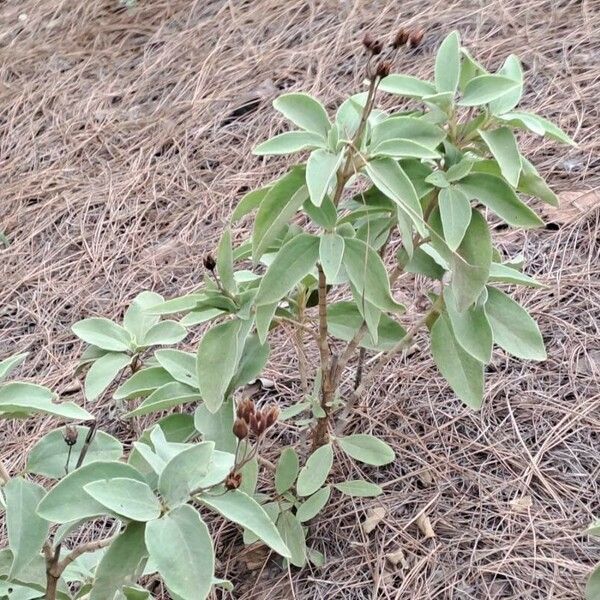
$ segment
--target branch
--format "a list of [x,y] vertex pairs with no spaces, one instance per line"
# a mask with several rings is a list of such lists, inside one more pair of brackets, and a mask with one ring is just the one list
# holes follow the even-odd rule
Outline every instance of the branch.
[[57,570],[60,577],[65,568],[83,554],[88,552],[92,552],[103,548],[111,544],[118,536],[118,534],[107,538],[85,543],[80,545],[74,549],[61,561],[57,564]]

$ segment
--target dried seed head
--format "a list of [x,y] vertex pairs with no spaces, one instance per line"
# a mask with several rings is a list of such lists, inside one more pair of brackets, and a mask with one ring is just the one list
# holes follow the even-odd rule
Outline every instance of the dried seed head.
[[275,424],[279,416],[280,412],[279,408],[275,406],[271,406],[267,411],[265,415],[266,427],[267,429]]
[[391,69],[391,65],[390,62],[386,61],[381,61],[377,66],[376,71],[376,75],[377,77],[382,78],[387,77],[390,73]]
[[245,420],[237,418],[234,423],[233,428],[233,432],[236,437],[240,440],[245,439],[248,435],[249,431],[248,426]]
[[401,28],[396,34],[392,43],[392,47],[395,49],[398,49],[403,46],[406,45],[410,38],[411,32],[403,28]]
[[421,43],[423,39],[425,32],[423,29],[418,29],[410,32],[409,38],[408,39],[408,43],[410,48],[414,48],[418,47]]
[[215,270],[216,266],[216,262],[212,255],[209,253],[207,254],[206,254],[203,260],[204,267],[211,272]]
[[363,38],[362,42],[367,51],[374,55],[378,55],[382,52],[383,46],[382,42],[373,38],[368,32]]
[[225,487],[229,490],[235,489],[239,488],[242,482],[242,477],[241,473],[237,473],[232,471],[228,475],[225,481]]
[[254,414],[256,409],[254,403],[251,399],[248,398],[241,401],[238,405],[236,412],[236,416],[240,419],[244,420],[248,424],[250,421],[250,415]]
[[259,423],[260,413],[256,413],[258,414],[251,414],[249,419],[249,423],[250,429],[255,435],[259,435],[259,427],[260,429]]
[[64,438],[65,443],[69,446],[73,446],[77,443],[78,435],[78,431],[76,427],[72,425],[65,425]]

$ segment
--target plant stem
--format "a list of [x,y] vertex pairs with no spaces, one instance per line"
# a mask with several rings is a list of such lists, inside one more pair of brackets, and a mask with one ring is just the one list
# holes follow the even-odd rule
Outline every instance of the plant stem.
[[5,484],[9,482],[11,478],[9,473],[2,461],[0,461],[0,484]]

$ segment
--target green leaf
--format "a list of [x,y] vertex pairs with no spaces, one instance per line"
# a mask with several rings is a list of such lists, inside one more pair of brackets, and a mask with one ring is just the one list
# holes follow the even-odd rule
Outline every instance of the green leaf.
[[66,419],[85,420],[91,420],[95,417],[72,402],[55,403],[56,396],[53,392],[46,388],[35,384],[19,382],[10,382],[0,386],[0,416],[7,415],[14,417],[25,417],[39,413],[62,417]]
[[207,307],[192,311],[183,317],[180,322],[185,327],[189,327],[209,321],[221,315],[225,314],[226,311],[216,308]]
[[306,564],[306,546],[304,529],[296,517],[289,511],[283,511],[279,517],[277,523],[277,528],[281,536],[290,552],[289,562],[294,565],[301,568]]
[[458,86],[460,71],[460,40],[458,32],[452,31],[442,42],[437,53],[435,63],[435,84],[438,92],[455,92]]
[[146,525],[145,541],[150,557],[170,592],[182,600],[201,600],[207,598],[210,592],[214,575],[214,549],[209,530],[196,510],[188,505],[183,505],[171,511],[162,517]]
[[487,74],[478,76],[470,80],[465,87],[463,98],[459,105],[466,106],[477,106],[486,104],[501,97],[508,92],[519,87],[519,83],[510,78],[497,75],[491,75]]
[[511,54],[506,59],[503,65],[499,71],[499,74],[507,77],[516,81],[519,85],[512,90],[506,93],[497,99],[491,102],[489,107],[492,114],[497,115],[501,115],[513,109],[519,102],[521,98],[523,90],[523,72],[519,58],[515,55]]
[[205,334],[198,347],[197,356],[197,374],[200,392],[209,411],[215,414],[225,399],[225,393],[235,373],[238,361],[238,336],[241,322],[237,320],[231,320],[214,327]]
[[256,216],[252,238],[252,254],[254,261],[258,261],[282,232],[289,221],[308,197],[308,190],[305,184],[305,168],[295,167],[271,187],[261,203]]
[[0,380],[4,379],[8,374],[20,364],[22,363],[28,354],[27,352],[12,356],[0,362]]
[[331,490],[330,486],[326,486],[316,492],[302,503],[298,508],[296,515],[297,520],[301,523],[303,523],[310,520],[320,513],[327,503],[329,501]]
[[280,112],[288,119],[298,126],[307,131],[312,132],[326,138],[331,125],[326,112],[322,104],[311,96],[305,93],[289,93],[281,96],[274,100],[273,104],[274,108]]
[[173,382],[173,378],[170,373],[161,367],[147,367],[135,373],[120,386],[115,392],[113,397],[117,400],[145,397],[166,384]]
[[444,234],[444,238],[447,243],[449,248],[454,251],[460,246],[471,220],[471,208],[470,203],[465,194],[454,186],[451,186],[440,190],[438,200],[441,220]]
[[177,381],[194,387],[198,386],[196,371],[196,357],[194,354],[174,349],[160,349],[155,352],[154,355],[159,364],[168,372],[171,377]]
[[216,449],[228,452],[235,452],[237,445],[237,439],[233,434],[232,429],[234,421],[234,414],[233,401],[229,399],[224,402],[216,413],[211,413],[206,406],[202,405],[198,406],[194,414],[194,423],[196,428],[202,435],[204,440],[209,441],[214,441]]
[[390,158],[378,158],[367,163],[366,168],[367,173],[375,186],[387,196],[396,202],[401,209],[405,210],[408,215],[418,229],[420,233],[425,233],[424,229],[422,208],[418,197],[414,187],[406,174],[397,162]]
[[359,126],[362,112],[367,100],[368,94],[366,91],[353,95],[346,99],[339,107],[336,114],[335,124],[340,138],[350,140],[355,134]]
[[345,244],[343,263],[351,283],[355,286],[357,294],[360,298],[364,298],[381,310],[396,312],[403,310],[403,306],[394,300],[390,291],[390,284],[386,268],[378,254],[361,240],[347,238]]
[[131,362],[131,358],[128,354],[122,353],[108,352],[101,357],[94,361],[87,374],[85,380],[85,393],[87,400],[92,401],[99,397],[113,381],[119,372]]
[[335,226],[337,218],[337,211],[333,203],[329,197],[325,197],[319,207],[315,206],[310,200],[305,201],[303,205],[304,210],[314,223],[326,229],[331,229]]
[[343,238],[339,235],[335,233],[325,233],[320,236],[319,256],[319,260],[325,274],[327,281],[335,281],[337,277],[342,264],[345,243]]
[[[69,455],[69,448],[64,440],[64,428],[51,431],[39,440],[29,452],[26,468],[27,472],[55,479],[61,479],[66,473],[67,459]],[[120,459],[124,453],[120,441],[103,431],[97,431],[88,447],[84,460],[83,465],[99,461],[115,461]],[[89,428],[84,426],[77,426],[77,441],[70,449],[70,471],[74,468],[83,447]]]
[[130,335],[132,339],[138,342],[142,339],[148,330],[159,321],[159,316],[148,312],[148,309],[164,302],[164,298],[159,294],[149,291],[144,291],[137,295],[125,313],[123,320],[123,326]]
[[600,519],[597,519],[589,525],[589,526],[585,531],[585,533],[590,534],[588,535],[600,536]]
[[362,480],[350,480],[335,485],[334,487],[344,494],[353,497],[376,497],[383,493],[383,491],[381,487],[375,484]]
[[83,466],[69,474],[56,485],[42,500],[38,505],[37,512],[39,516],[49,521],[57,523],[65,523],[76,520],[106,514],[106,510],[104,506],[95,500],[84,490],[84,486],[95,481],[118,478],[128,478],[143,482],[143,477],[139,472],[129,465],[114,461],[107,462],[98,461]]
[[552,206],[559,207],[559,200],[556,195],[539,174],[533,165],[523,157],[521,157],[522,163],[522,169],[517,188],[519,192],[533,196]]
[[540,288],[544,286],[531,277],[507,265],[493,262],[490,267],[489,282],[500,282],[526,286],[536,288]]
[[523,111],[515,111],[503,114],[500,118],[513,126],[526,129],[538,135],[542,135],[563,143],[575,146],[575,142],[558,127],[548,120],[538,115]]
[[139,343],[139,346],[144,347],[155,345],[168,345],[177,343],[183,340],[187,334],[186,328],[176,321],[170,320],[164,320],[151,327]]
[[218,247],[216,263],[217,272],[220,280],[225,289],[234,292],[238,291],[234,277],[233,256],[233,252],[231,236],[231,232],[228,227],[223,233]]
[[303,233],[296,236],[282,246],[263,278],[259,287],[255,302],[258,306],[271,304],[279,301],[313,269],[319,256],[319,237]]
[[278,460],[275,475],[275,486],[278,494],[282,494],[291,488],[297,477],[299,472],[299,459],[293,447],[287,447],[282,452]]
[[149,396],[136,408],[125,415],[126,418],[148,414],[165,410],[172,407],[187,403],[200,401],[202,397],[195,388],[175,381],[173,381],[164,385],[156,390]]
[[306,173],[306,181],[311,202],[316,206],[320,206],[324,198],[328,193],[331,186],[335,180],[337,172],[343,157],[343,152],[335,154],[323,149],[317,149],[312,152],[307,162]]
[[491,360],[493,341],[492,331],[483,307],[476,303],[464,311],[459,311],[451,288],[447,288],[444,297],[448,316],[456,340],[464,350],[474,358],[485,364]]
[[230,386],[231,391],[239,388],[255,380],[262,372],[267,362],[270,352],[270,345],[267,343],[261,343],[258,336],[254,334],[247,338],[243,349],[237,370]]
[[331,444],[327,444],[322,446],[312,453],[298,475],[296,487],[299,495],[304,496],[310,496],[324,484],[331,469],[333,462],[333,449]]
[[545,360],[547,357],[542,337],[537,325],[525,309],[503,292],[488,285],[488,298],[485,304],[485,310],[491,326],[495,343],[511,354],[523,359],[540,360]]
[[83,486],[86,493],[93,499],[113,513],[131,520],[143,522],[158,518],[161,512],[161,505],[147,484],[138,480],[124,477],[118,477],[94,481]]
[[521,171],[521,158],[515,137],[510,129],[506,127],[502,127],[494,130],[486,131],[479,130],[479,134],[486,144],[499,165],[503,176],[512,187],[517,187]]
[[387,444],[381,440],[371,435],[365,434],[356,434],[348,436],[336,438],[336,441],[345,453],[356,460],[370,465],[381,466],[391,463],[395,460],[395,454],[392,448]]
[[253,149],[253,154],[258,155],[279,155],[292,153],[308,149],[323,147],[324,143],[323,137],[314,133],[303,131],[292,131],[280,134],[260,144]]
[[214,442],[208,441],[196,444],[173,457],[166,465],[160,475],[158,486],[158,490],[168,506],[172,508],[188,501],[191,492],[197,488],[208,473],[215,446]]
[[379,86],[379,90],[395,94],[412,98],[421,98],[435,93],[437,88],[430,82],[421,80],[411,76],[406,75],[392,74],[382,79]]
[[480,201],[510,225],[520,228],[533,228],[538,227],[544,223],[531,209],[520,200],[510,186],[499,177],[484,173],[471,173],[455,185],[470,199],[474,198]]
[[449,319],[446,314],[441,314],[433,325],[431,332],[431,347],[434,360],[439,370],[457,396],[473,409],[480,409],[483,399],[484,383],[483,364],[475,359],[462,348],[455,338]]
[[445,137],[445,131],[439,127],[420,118],[409,116],[393,116],[382,121],[373,127],[371,138],[370,147],[374,150],[379,150],[379,146],[385,142],[394,141],[411,141],[430,150],[435,149]]
[[231,221],[235,222],[259,207],[261,203],[271,188],[271,186],[267,186],[246,193],[241,199],[235,208],[231,216]]
[[473,166],[474,161],[468,158],[465,158],[460,160],[457,164],[452,165],[445,174],[447,181],[451,183],[460,180],[470,173]]
[[433,150],[411,140],[403,139],[392,139],[384,141],[377,145],[371,152],[374,155],[388,156],[395,158],[403,158],[410,157],[422,159],[436,159],[440,158],[440,154]]
[[120,352],[131,350],[131,335],[121,326],[105,318],[89,318],[78,322],[72,326],[72,330],[79,338],[88,343],[103,349],[111,351]]
[[467,49],[461,48],[460,52],[462,57],[461,62],[461,66],[459,82],[459,88],[463,93],[467,85],[473,78],[487,73],[486,69],[477,61],[473,58]]
[[23,570],[40,552],[48,534],[49,528],[49,523],[38,516],[35,511],[38,504],[45,494],[44,488],[21,477],[14,477],[3,488],[6,501],[6,523],[9,546],[13,554],[13,561],[8,575],[10,580],[18,579]]
[[162,302],[146,309],[149,314],[156,315],[174,314],[175,313],[185,312],[197,308],[199,304],[207,300],[207,295],[204,293],[191,293]]
[[199,502],[214,510],[231,521],[238,524],[252,532],[271,548],[284,557],[289,557],[290,553],[265,510],[252,498],[239,490],[230,490],[224,494],[212,496],[204,495],[197,498]]
[[90,593],[89,600],[113,600],[117,591],[127,584],[135,584],[145,561],[147,553],[144,537],[145,531],[145,523],[131,522],[121,534],[110,545],[102,557],[94,573],[94,581]]
[[600,565],[597,565],[591,574],[587,582],[585,590],[585,600],[600,600]]

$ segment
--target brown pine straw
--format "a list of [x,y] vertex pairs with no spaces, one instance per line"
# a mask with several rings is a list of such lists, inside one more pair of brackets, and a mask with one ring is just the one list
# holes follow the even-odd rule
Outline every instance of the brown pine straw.
[[[65,396],[83,404],[82,394],[72,386],[80,346],[68,329],[73,322],[93,314],[119,318],[128,302],[141,290],[152,289],[169,297],[194,289],[202,279],[201,256],[213,248],[232,208],[243,193],[283,172],[290,160],[253,158],[249,148],[284,126],[269,102],[284,89],[316,93],[332,109],[362,82],[359,40],[367,29],[375,35],[413,24],[428,30],[422,48],[397,60],[396,70],[431,77],[433,53],[444,33],[456,27],[477,58],[494,70],[511,51],[522,56],[528,82],[523,106],[554,120],[575,137],[580,146],[573,149],[521,135],[528,156],[558,191],[595,191],[599,186],[600,10],[597,0],[390,1],[140,0],[135,10],[120,8],[116,0],[8,0],[0,5],[0,226],[11,242],[0,254],[0,356],[27,350],[31,353],[21,374],[65,392]],[[600,545],[580,532],[600,510],[600,406],[599,213],[593,206],[576,221],[522,234],[498,229],[498,242],[508,257],[523,252],[529,271],[549,287],[515,292],[539,321],[550,353],[546,363],[521,362],[498,351],[489,370],[486,404],[479,414],[463,408],[436,372],[423,337],[409,357],[396,359],[363,399],[351,428],[379,434],[395,447],[398,459],[389,469],[361,468],[338,455],[335,477],[364,477],[383,484],[387,494],[375,500],[346,499],[335,492],[325,513],[311,525],[310,545],[326,553],[324,568],[280,570],[272,561],[249,573],[245,560],[256,560],[257,551],[243,551],[237,528],[207,515],[215,535],[219,575],[236,583],[235,598],[452,599],[581,599],[587,572],[600,558]],[[56,421],[46,418],[0,425],[0,456],[13,474],[23,467],[25,453]],[[299,397],[300,382],[289,331],[274,338],[275,353],[265,375],[276,382],[272,395],[286,405]],[[86,407],[99,415],[102,429],[131,441],[133,430],[107,398]],[[279,444],[292,442],[299,433],[287,424],[276,429],[267,457],[276,461]],[[386,507],[387,515],[367,537],[359,527],[368,507]],[[408,301],[423,283],[407,277],[398,284],[397,297]],[[415,522],[425,513],[437,537],[427,540]],[[386,554],[404,550],[405,566],[390,567]],[[233,228],[237,240],[249,234],[250,219]],[[111,527],[98,522],[95,535],[110,535]],[[186,341],[191,349],[200,337],[196,330]]]

